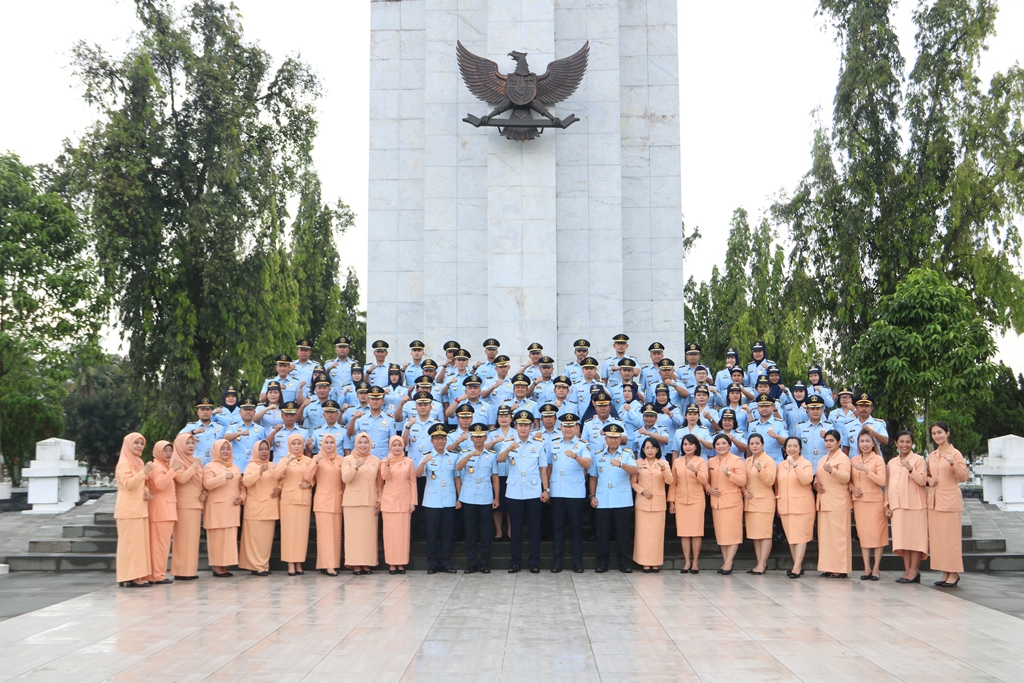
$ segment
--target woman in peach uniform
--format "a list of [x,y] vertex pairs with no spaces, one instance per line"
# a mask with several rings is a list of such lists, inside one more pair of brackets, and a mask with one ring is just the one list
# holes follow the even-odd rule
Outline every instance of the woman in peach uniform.
[[316,470],[313,460],[305,454],[305,444],[301,435],[292,433],[287,442],[288,454],[275,468],[281,476],[280,516],[281,534],[281,560],[288,564],[288,576],[304,575],[302,564],[307,558],[312,498],[312,483]]
[[393,436],[389,441],[389,455],[381,462],[380,473],[382,484],[380,508],[383,519],[383,533],[385,561],[389,566],[389,574],[405,574],[410,552],[410,522],[412,513],[418,503],[417,482],[414,463],[406,455],[402,436]]
[[858,434],[857,441],[858,454],[851,458],[851,476],[850,489],[852,493],[855,524],[864,562],[864,573],[860,579],[878,581],[883,550],[888,543],[888,525],[884,510],[884,499],[881,487],[885,484],[885,465],[871,433],[862,429]]
[[653,437],[647,437],[640,449],[641,457],[637,462],[637,473],[632,476],[632,488],[636,492],[635,505],[635,536],[633,561],[642,566],[645,573],[657,573],[664,562],[666,499],[666,486],[673,482],[673,475],[671,469],[663,458],[660,444]]
[[271,448],[268,441],[261,440],[253,444],[249,461],[242,476],[242,482],[246,489],[246,498],[243,514],[242,534],[238,565],[240,569],[249,569],[252,575],[268,576],[275,529],[280,513],[280,481],[284,474],[272,465],[271,458]]
[[175,580],[192,580],[198,578],[199,549],[202,530],[202,511],[207,495],[203,485],[203,469],[201,459],[193,457],[195,449],[195,439],[193,435],[186,433],[177,435],[174,440],[172,462],[180,467],[175,477],[176,521],[174,525],[171,564],[171,572]]
[[313,501],[313,510],[316,521],[317,562],[316,567],[324,574],[337,577],[341,562],[341,535],[343,486],[341,477],[342,457],[338,455],[336,437],[331,434],[326,434],[321,441],[320,451],[314,459],[316,468],[315,477],[315,491]]
[[717,570],[719,574],[728,575],[732,573],[734,559],[743,537],[743,493],[746,480],[746,471],[743,460],[730,452],[732,441],[723,434],[717,434],[712,441],[716,455],[711,457],[708,462],[709,482],[708,489],[710,497],[716,540],[723,553],[723,566]]
[[922,560],[928,556],[928,520],[927,465],[923,457],[913,452],[913,437],[909,431],[900,431],[895,438],[898,455],[887,463],[886,504],[885,513],[891,517],[893,551],[903,558],[904,574],[895,581],[899,583],[920,583],[919,567]]
[[930,434],[937,448],[928,456],[928,535],[931,558],[929,567],[943,572],[943,578],[934,585],[942,587],[957,587],[963,570],[962,547],[962,514],[963,502],[959,484],[968,480],[968,470],[963,456],[948,440],[950,429],[947,423],[939,421],[932,424]]
[[122,587],[138,587],[151,585],[146,579],[152,574],[148,510],[149,491],[146,485],[147,476],[154,467],[152,463],[144,463],[141,458],[146,442],[141,434],[134,432],[124,437],[115,473],[118,490],[114,513],[118,534],[116,557],[116,579]]
[[755,432],[748,438],[747,447],[750,454],[744,464],[747,474],[744,493],[744,513],[747,538],[753,541],[757,564],[746,573],[761,575],[765,573],[772,545],[773,525],[776,507],[774,485],[777,474],[777,466],[773,459],[765,453],[763,436]]
[[233,575],[227,568],[238,564],[238,528],[241,523],[241,507],[245,499],[245,490],[242,485],[241,472],[233,461],[233,454],[230,442],[224,439],[216,440],[211,449],[211,462],[205,467],[203,483],[208,495],[205,506],[204,525],[207,531],[207,546],[210,566],[214,577],[228,577]]
[[695,435],[688,434],[683,436],[680,447],[681,453],[672,464],[673,476],[667,496],[669,511],[676,519],[676,534],[680,537],[684,559],[684,567],[680,573],[699,574],[699,560],[705,525],[706,489],[708,481],[708,464],[700,455],[701,444]]
[[814,478],[813,464],[802,456],[800,438],[792,436],[786,439],[784,446],[785,460],[777,466],[776,480],[775,484],[777,508],[790,550],[793,566],[792,570],[787,571],[787,576],[792,579],[799,578],[804,572],[802,565],[806,552],[807,545],[813,538],[815,511],[815,503],[814,494],[811,486]]
[[342,479],[345,485],[344,507],[345,545],[345,565],[351,568],[354,575],[363,575],[372,573],[370,569],[378,564],[377,517],[380,509],[379,474],[381,459],[371,454],[371,439],[367,433],[361,432],[354,437],[354,447],[350,455],[342,460]]
[[835,429],[826,431],[824,442],[827,452],[818,463],[818,470],[814,484],[817,493],[816,508],[818,512],[818,558],[817,569],[825,578],[846,578],[852,570],[852,540],[851,519],[852,499],[849,489],[851,474],[851,460],[841,449],[841,434]]
[[176,520],[176,496],[174,481],[180,467],[177,463],[172,463],[173,449],[171,442],[162,440],[156,443],[153,450],[153,469],[149,472],[147,485],[151,497],[148,503],[151,557],[151,574],[148,580],[153,583],[168,584],[173,582],[166,575],[172,535]]

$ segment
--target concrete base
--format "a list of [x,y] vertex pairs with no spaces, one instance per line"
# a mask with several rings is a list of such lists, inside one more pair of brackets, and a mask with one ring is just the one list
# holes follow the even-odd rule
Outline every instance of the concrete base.
[[48,504],[34,504],[32,509],[28,510],[23,510],[21,514],[28,515],[49,515],[60,514],[68,511],[75,507],[77,501],[61,501],[63,502]]

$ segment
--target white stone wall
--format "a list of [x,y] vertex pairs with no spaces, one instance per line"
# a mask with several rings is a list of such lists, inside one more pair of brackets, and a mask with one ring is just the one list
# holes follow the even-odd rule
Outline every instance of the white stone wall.
[[[494,335],[516,363],[524,360],[526,344],[539,340],[560,365],[572,359],[572,341],[582,335],[593,341],[592,355],[602,358],[610,353],[610,338],[620,331],[631,335],[631,351],[644,358],[646,346],[657,338],[682,360],[682,278],[676,3],[670,0],[372,0],[368,337],[388,339],[399,357],[410,339],[422,338],[436,359],[444,339],[457,339],[478,355],[483,338]],[[497,62],[504,73],[513,69],[509,50],[525,51],[532,70],[542,74],[551,60],[575,53],[588,39],[591,45],[588,73],[574,97],[551,108],[558,117],[574,113],[582,120],[565,130],[549,130],[526,144],[505,140],[492,128],[476,129],[460,120],[468,113],[488,114],[489,106],[475,99],[462,84],[455,58],[455,40]]]

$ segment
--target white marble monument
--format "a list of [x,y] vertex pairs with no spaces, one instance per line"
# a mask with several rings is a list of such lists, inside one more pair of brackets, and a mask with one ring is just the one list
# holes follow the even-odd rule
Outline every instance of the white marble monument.
[[80,479],[87,474],[87,468],[75,459],[75,441],[52,438],[37,443],[35,459],[30,462],[28,468],[22,468],[22,478],[28,482],[28,503],[32,505],[32,509],[23,511],[23,514],[56,514],[68,511],[78,503],[80,496]]
[[[560,365],[572,359],[572,341],[583,336],[593,343],[591,354],[601,359],[611,353],[611,337],[623,331],[631,337],[630,352],[644,358],[650,341],[662,341],[679,364],[683,358],[678,55],[675,0],[372,0],[371,26],[368,341],[385,338],[400,359],[411,339],[423,339],[436,360],[443,340],[457,339],[479,357],[482,340],[495,336],[514,363],[524,361],[526,345],[538,340]],[[456,40],[472,52],[496,61],[502,74],[514,70],[510,50],[527,52],[531,70],[542,75],[552,60],[569,56],[590,41],[589,68],[574,96],[551,108],[555,116],[577,115],[581,120],[565,130],[547,129],[538,139],[524,142],[507,141],[495,128],[475,128],[461,118],[489,113],[493,107],[474,98],[460,79],[456,59]]]
[[975,467],[975,473],[982,476],[983,501],[997,505],[1003,511],[1024,511],[1024,438],[1013,434],[988,440],[988,453],[983,464]]

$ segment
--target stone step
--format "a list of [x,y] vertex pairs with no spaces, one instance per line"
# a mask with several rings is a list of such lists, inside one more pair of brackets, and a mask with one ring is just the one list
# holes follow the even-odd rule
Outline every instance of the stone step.
[[103,524],[116,524],[113,512],[98,512],[93,515],[94,524],[98,525]]

